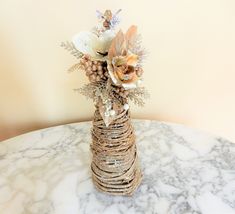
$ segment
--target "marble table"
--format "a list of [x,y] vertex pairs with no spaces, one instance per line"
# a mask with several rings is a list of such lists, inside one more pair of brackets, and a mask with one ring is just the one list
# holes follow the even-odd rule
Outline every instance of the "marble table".
[[33,132],[10,139],[0,143],[0,214],[95,214],[99,213],[106,214],[130,214],[135,213],[154,214],[230,214],[235,213],[235,144],[222,138],[209,135],[181,125],[145,120],[132,120],[136,130],[138,151],[143,172],[143,181],[141,185],[132,197],[111,196],[98,192],[92,185],[90,167],[91,156],[89,148],[91,122],[77,123],[54,127]]

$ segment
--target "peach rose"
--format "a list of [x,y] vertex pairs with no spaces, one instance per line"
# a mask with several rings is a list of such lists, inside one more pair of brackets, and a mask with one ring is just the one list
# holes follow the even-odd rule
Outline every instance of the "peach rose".
[[136,67],[138,63],[138,56],[134,54],[130,51],[130,49],[133,44],[137,31],[137,27],[135,26],[131,26],[128,30],[126,34],[124,35],[122,31],[119,31],[115,38],[113,40],[110,46],[108,54],[108,68],[109,74],[113,82],[117,85],[121,85],[126,89],[134,88],[137,87],[137,82],[139,78],[137,74],[137,69]]

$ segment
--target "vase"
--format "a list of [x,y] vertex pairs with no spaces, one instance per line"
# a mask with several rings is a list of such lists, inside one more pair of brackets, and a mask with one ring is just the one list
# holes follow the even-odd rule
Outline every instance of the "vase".
[[142,175],[138,159],[137,150],[135,142],[135,136],[133,127],[131,122],[129,110],[123,110],[108,127],[105,124],[99,111],[98,106],[95,111],[94,116],[93,123],[91,131],[92,139],[91,147],[92,157],[91,167],[92,175],[92,179],[94,184],[97,189],[103,192],[114,195],[132,195],[137,188],[140,184],[142,179]]

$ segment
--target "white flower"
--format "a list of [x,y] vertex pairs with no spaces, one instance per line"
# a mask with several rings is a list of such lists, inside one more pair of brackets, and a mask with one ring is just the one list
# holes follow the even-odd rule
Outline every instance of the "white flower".
[[95,59],[100,60],[104,59],[107,54],[112,41],[115,36],[115,35],[114,31],[110,30],[108,30],[104,32],[99,36],[98,36],[95,34],[87,31],[83,31],[74,36],[73,40],[72,40],[77,50],[78,50],[84,54],[90,55],[91,57]]

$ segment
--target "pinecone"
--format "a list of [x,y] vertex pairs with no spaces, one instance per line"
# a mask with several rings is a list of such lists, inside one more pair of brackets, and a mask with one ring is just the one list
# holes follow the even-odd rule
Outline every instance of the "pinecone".
[[107,63],[105,62],[92,60],[90,57],[86,56],[84,56],[80,61],[81,66],[84,71],[86,72],[86,76],[88,77],[90,82],[104,81],[107,80],[108,74],[107,67]]

